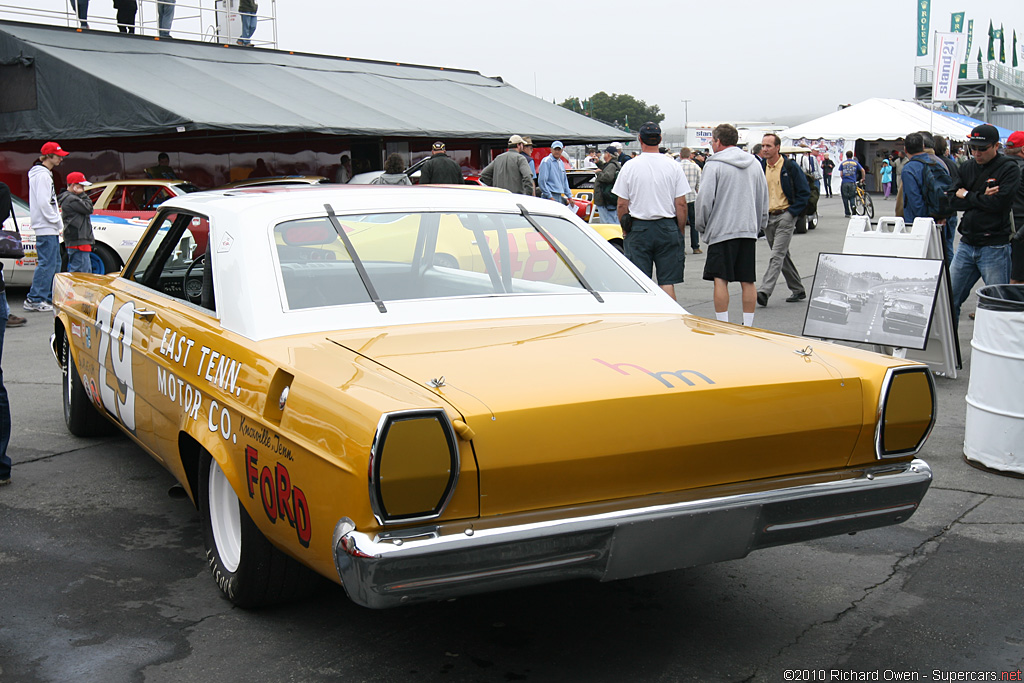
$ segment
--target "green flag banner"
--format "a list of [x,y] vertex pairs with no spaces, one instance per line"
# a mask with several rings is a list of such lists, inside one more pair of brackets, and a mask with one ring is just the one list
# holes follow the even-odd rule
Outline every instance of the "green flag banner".
[[[965,16],[965,12],[958,12],[951,15],[951,32],[963,33],[963,24]],[[967,46],[965,52],[965,60],[959,69],[959,79],[967,79],[967,63],[970,53],[971,45],[970,30],[968,33]],[[973,26],[973,19],[968,25]]]
[[1014,68],[1018,67],[1018,54],[1017,39],[1015,29],[1013,32],[1013,41],[1012,48],[1013,46],[1012,61],[1012,65]]
[[988,61],[995,61],[994,36],[994,32],[991,20],[990,19],[990,23],[988,35],[989,36],[987,57]]
[[917,48],[917,56],[926,56],[928,52],[930,13],[930,0],[918,0],[918,25]]
[[978,49],[978,78],[983,80],[984,76],[983,73],[982,56],[982,52],[980,46]]
[[1005,43],[1004,32],[1002,24],[1000,28],[997,32],[997,37],[1000,43],[999,55],[999,59],[1000,63],[1005,63]]

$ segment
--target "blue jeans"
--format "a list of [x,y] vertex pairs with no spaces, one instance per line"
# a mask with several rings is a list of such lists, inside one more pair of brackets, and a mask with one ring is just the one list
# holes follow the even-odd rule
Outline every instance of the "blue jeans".
[[52,303],[52,287],[54,275],[58,272],[60,265],[60,255],[59,240],[57,235],[36,235],[36,247],[38,260],[36,269],[34,273],[31,286],[25,300],[32,303]]
[[158,4],[157,11],[159,31],[159,38],[170,38],[170,30],[174,17],[176,0],[160,0],[160,4]]
[[843,182],[840,188],[844,209],[844,214],[848,217],[854,213],[853,209],[855,205],[856,189],[856,184],[851,182]]
[[68,272],[88,273],[92,273],[92,263],[91,252],[86,252],[76,249],[67,249],[68,257]]
[[89,0],[69,0],[71,5],[72,9],[76,11],[82,28],[88,28],[87,20]]
[[255,14],[241,13],[242,30],[241,41],[247,45],[251,45],[250,39],[256,30],[257,24],[257,17]]
[[0,479],[9,479],[11,472],[11,461],[7,453],[12,427],[8,394],[3,382],[2,359],[3,344],[9,313],[9,309],[5,292],[0,292]]
[[950,268],[954,252],[954,243],[957,225],[958,225],[958,218],[955,214],[948,218],[943,229],[943,234],[944,256],[946,262],[947,268]]
[[958,325],[961,307],[968,297],[980,277],[986,285],[1008,284],[1010,272],[1010,258],[1011,248],[1009,244],[983,247],[973,246],[961,241],[952,260],[951,271],[951,281],[953,300],[954,328]]
[[619,224],[616,207],[610,206],[609,207],[597,205],[598,214],[601,223],[606,224]]

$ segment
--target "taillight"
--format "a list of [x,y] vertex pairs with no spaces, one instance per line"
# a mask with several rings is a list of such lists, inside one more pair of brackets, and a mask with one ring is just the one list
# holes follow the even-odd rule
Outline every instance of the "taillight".
[[876,427],[876,453],[879,458],[902,457],[916,454],[923,445],[935,423],[935,397],[934,382],[927,367],[921,366],[891,368],[887,373],[879,399],[878,420]]
[[386,414],[381,418],[371,452],[370,473],[370,498],[375,517],[382,524],[428,520],[440,516],[449,501],[456,485],[459,471],[458,450],[455,431],[450,420],[442,409],[393,412]]

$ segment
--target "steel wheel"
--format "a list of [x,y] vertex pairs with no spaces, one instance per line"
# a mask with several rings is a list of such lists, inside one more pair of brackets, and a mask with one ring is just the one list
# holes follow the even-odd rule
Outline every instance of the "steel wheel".
[[209,488],[210,524],[219,557],[224,568],[230,572],[235,572],[239,565],[242,549],[242,540],[240,503],[223,472],[216,461],[212,461],[209,470]]

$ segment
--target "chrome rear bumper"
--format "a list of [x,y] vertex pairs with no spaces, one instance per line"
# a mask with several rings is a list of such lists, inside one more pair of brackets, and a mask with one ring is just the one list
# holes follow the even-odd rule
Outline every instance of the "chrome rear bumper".
[[517,515],[438,524],[369,535],[358,531],[349,519],[343,517],[335,527],[333,545],[336,569],[351,600],[366,607],[381,608],[580,577],[609,581],[743,557],[752,550],[901,523],[914,513],[933,479],[930,467],[922,459],[670,494]]

